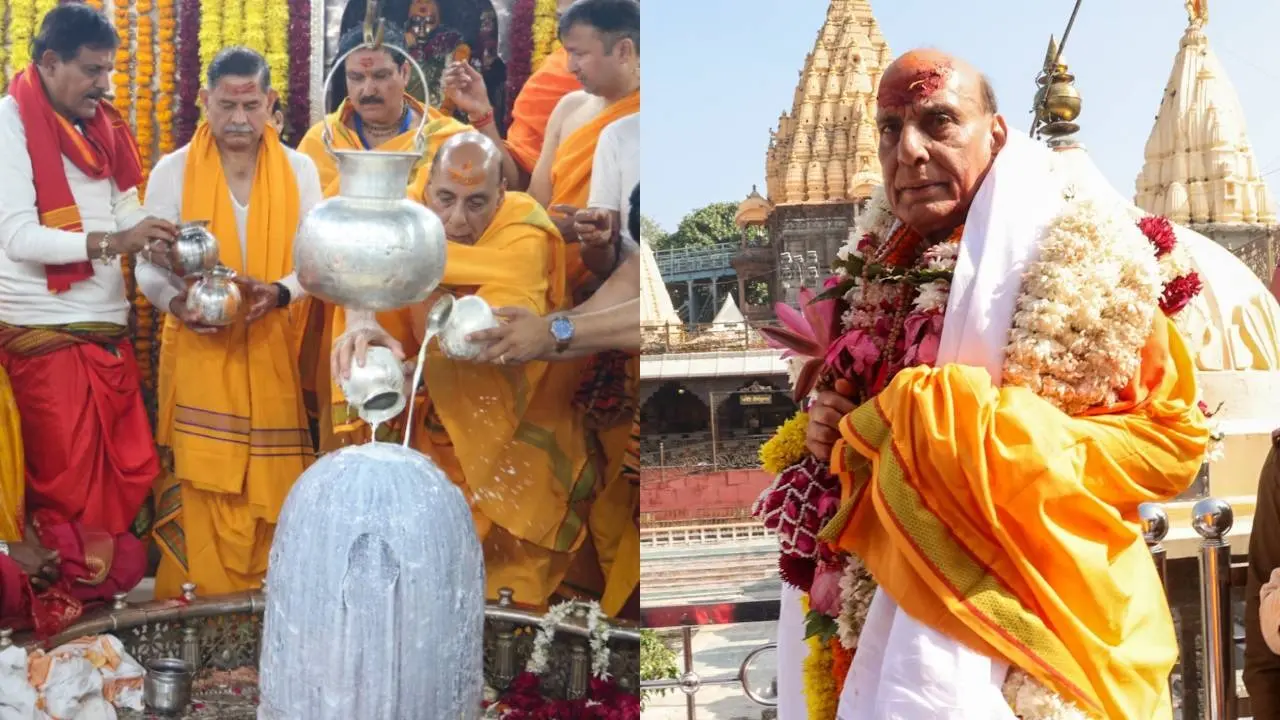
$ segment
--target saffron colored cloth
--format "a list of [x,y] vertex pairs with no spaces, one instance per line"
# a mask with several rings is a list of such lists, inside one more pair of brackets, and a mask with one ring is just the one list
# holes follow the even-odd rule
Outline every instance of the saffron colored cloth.
[[[356,109],[347,98],[339,108],[311,128],[299,143],[297,150],[311,157],[318,170],[325,198],[336,196],[339,191],[339,177],[337,161],[325,148],[323,138],[324,127],[328,125],[332,134],[331,144],[335,150],[362,151],[366,149],[352,126],[352,119]],[[419,119],[425,113],[427,120],[423,133],[426,141],[423,153],[423,162],[416,170],[412,180],[407,183],[407,194],[420,199],[425,185],[430,163],[438,149],[448,138],[472,128],[407,95],[404,100]],[[414,152],[419,123],[414,121],[409,130],[378,146],[376,150],[382,152]]]
[[[157,597],[176,596],[185,580],[194,582],[207,593],[220,594],[261,586],[276,519],[292,485],[314,458],[296,362],[297,332],[288,310],[273,310],[250,324],[241,320],[212,334],[195,333],[170,316],[163,337],[159,385],[158,442],[174,451],[174,475],[160,484],[156,535],[165,560],[157,577]],[[259,150],[248,210],[246,256],[241,256],[239,242],[220,242],[222,263],[238,273],[269,284],[292,274],[293,242],[300,218],[300,196],[292,165],[275,131],[268,127]],[[197,129],[188,151],[182,190],[182,220],[211,219],[210,232],[222,239],[238,237],[235,212],[212,132],[205,124]]]
[[842,482],[848,519],[835,544],[859,556],[889,596],[912,618],[977,652],[1015,665],[1094,716],[1169,718],[1168,677],[1178,653],[1169,610],[1139,528],[1138,504],[1167,500],[1188,486],[1199,468],[1209,433],[1197,405],[1193,366],[1188,351],[1170,322],[1158,315],[1136,376],[1115,406],[1071,418],[1022,387],[995,388],[986,370],[958,365],[903,370],[882,393],[843,419],[831,466]]
[[[81,217],[63,167],[62,156],[66,156],[88,177],[95,180],[112,179],[119,191],[129,191],[141,182],[142,172],[140,155],[127,123],[109,103],[100,102],[93,119],[79,123],[79,129],[53,109],[44,90],[37,68],[33,63],[15,77],[8,90],[18,104],[27,140],[27,149],[31,159],[37,207],[42,225],[68,231],[82,231]],[[66,292],[74,283],[92,278],[93,266],[88,260],[71,264],[47,266],[48,288],[53,293]]]
[[[491,596],[501,587],[512,587],[517,603],[544,606],[586,533],[584,507],[594,491],[596,474],[588,459],[585,430],[570,403],[572,388],[547,391],[548,362],[533,362],[518,366],[483,364],[450,359],[433,346],[428,352],[424,373],[425,397],[410,429],[412,446],[435,460],[461,488],[471,504],[486,551],[486,576]],[[473,247],[449,242],[443,288],[458,295],[477,294],[493,307],[522,307],[541,315],[563,304],[563,242],[541,205],[524,193],[508,192],[492,222]],[[402,343],[411,358],[418,352],[427,304],[378,315],[379,323]],[[358,427],[337,387],[333,387],[335,427],[339,432]],[[344,329],[345,317],[340,315],[333,330],[335,338]]]
[[581,84],[568,67],[568,52],[561,46],[547,56],[539,67],[524,84],[513,105],[512,122],[507,133],[506,143],[511,156],[525,172],[531,173],[541,153],[550,116],[561,98],[571,92],[581,89]]
[[[578,208],[585,208],[589,200],[592,171],[595,153],[601,132],[613,122],[640,111],[640,92],[638,90],[607,107],[589,121],[561,140],[556,150],[551,172],[552,194],[551,206],[563,204]],[[590,281],[591,274],[582,261],[580,244],[573,243],[568,246],[566,261],[567,280],[570,293],[575,293]]]
[[9,556],[0,555],[0,627],[10,627],[16,630],[33,630],[41,637],[53,636],[80,618],[86,609],[111,599],[115,594],[129,591],[139,583],[145,574],[147,558],[144,544],[129,533],[110,534],[86,529],[83,525],[61,519],[53,511],[40,510],[32,514],[31,531],[42,547],[59,552],[59,580],[48,589],[38,592],[31,586],[30,579]]
[[25,463],[21,432],[20,418],[7,371],[0,365],[0,542],[17,542],[23,538],[25,523]]
[[142,398],[133,349],[120,326],[86,324],[44,328],[22,328],[0,324],[0,366],[6,370],[20,418],[26,476],[25,501],[27,512],[48,509],[87,528],[113,534],[128,532],[160,467]]

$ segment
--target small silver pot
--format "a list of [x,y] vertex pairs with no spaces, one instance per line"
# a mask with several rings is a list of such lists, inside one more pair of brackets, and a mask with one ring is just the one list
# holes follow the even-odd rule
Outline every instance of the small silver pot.
[[201,323],[211,326],[226,326],[232,324],[239,315],[243,302],[241,291],[234,281],[236,272],[224,266],[218,266],[204,274],[189,290],[187,303],[189,308],[196,312]]
[[175,715],[183,712],[190,706],[193,680],[193,671],[187,663],[178,658],[160,658],[149,661],[146,665],[146,673],[143,686],[144,701],[148,709],[158,714]]
[[444,322],[440,335],[440,344],[446,355],[454,359],[471,360],[479,355],[485,346],[467,340],[467,336],[472,333],[497,327],[498,323],[493,311],[485,300],[476,295],[469,295],[457,299]]
[[377,424],[387,421],[399,415],[405,407],[407,401],[404,391],[405,382],[402,365],[390,350],[384,347],[376,346],[368,349],[363,366],[353,361],[350,370],[350,377],[341,383],[343,393],[349,405],[356,408],[359,416],[368,423]]
[[209,221],[193,221],[178,225],[178,233],[172,244],[169,259],[172,272],[179,277],[193,276],[213,269],[220,263],[218,240],[208,229]]

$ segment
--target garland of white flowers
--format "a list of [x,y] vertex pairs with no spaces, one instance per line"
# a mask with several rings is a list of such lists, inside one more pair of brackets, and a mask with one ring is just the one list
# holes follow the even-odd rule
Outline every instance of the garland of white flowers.
[[1071,201],[1050,227],[1041,245],[1040,259],[1026,270],[1017,304],[1004,365],[1004,384],[1026,387],[1070,415],[1114,402],[1138,370],[1141,350],[1149,336],[1161,293],[1160,270],[1147,238],[1123,213],[1109,212],[1088,199]]
[[534,639],[532,650],[525,670],[534,675],[541,676],[547,669],[549,662],[549,652],[558,626],[566,621],[569,616],[576,611],[585,610],[586,614],[589,644],[592,651],[591,664],[593,677],[606,680],[609,676],[608,669],[611,652],[607,643],[611,633],[608,623],[601,622],[604,615],[598,602],[566,601],[551,608],[541,620],[539,629]]

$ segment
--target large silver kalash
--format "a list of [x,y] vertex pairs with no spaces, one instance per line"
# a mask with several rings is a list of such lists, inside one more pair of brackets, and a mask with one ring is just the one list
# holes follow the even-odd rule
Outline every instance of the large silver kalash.
[[[303,219],[294,246],[294,259],[299,281],[309,294],[331,303],[357,309],[381,311],[397,309],[425,300],[442,280],[446,258],[446,235],[440,219],[422,204],[405,198],[406,183],[423,158],[427,117],[424,112],[415,137],[415,151],[407,153],[364,150],[334,150],[331,130],[326,121],[322,137],[327,151],[335,158],[339,176],[339,194],[316,205]],[[334,75],[349,55],[363,49],[381,47],[407,57],[426,87],[425,75],[415,60],[394,45],[382,45],[382,26],[374,36],[371,20],[366,20],[365,42],[337,58],[324,83],[326,97]],[[368,7],[376,11],[377,2],[370,2]]]

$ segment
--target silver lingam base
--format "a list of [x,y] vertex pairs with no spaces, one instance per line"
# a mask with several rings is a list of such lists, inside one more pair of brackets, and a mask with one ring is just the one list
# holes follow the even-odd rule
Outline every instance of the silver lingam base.
[[[112,606],[94,612],[43,645],[28,636],[14,639],[30,649],[51,648],[84,635],[111,633],[120,639],[129,653],[143,665],[156,658],[183,658],[197,667],[191,706],[185,714],[165,717],[210,720],[255,720],[258,701],[256,674],[261,647],[262,613],[266,605],[264,592],[256,591],[202,599],[189,590],[187,601],[158,601],[132,605],[119,598]],[[515,608],[504,595],[503,600],[485,607],[484,668],[486,685],[502,692],[527,663],[542,616]],[[585,695],[590,675],[590,652],[584,618],[572,617],[557,627],[543,688],[551,697],[576,698]],[[612,625],[610,674],[629,692],[638,692],[640,635],[631,623],[616,622]],[[135,720],[154,717],[148,712],[118,711],[120,719]]]

